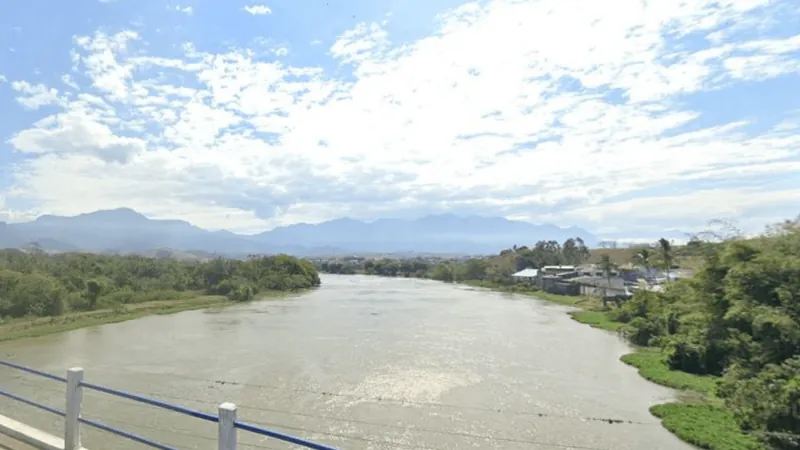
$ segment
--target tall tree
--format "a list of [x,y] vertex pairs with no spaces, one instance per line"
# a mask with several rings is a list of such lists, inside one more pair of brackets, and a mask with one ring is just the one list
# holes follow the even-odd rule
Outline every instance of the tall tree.
[[615,270],[616,266],[612,260],[609,254],[603,254],[600,258],[599,267],[606,277],[607,285],[604,293],[604,297],[607,297],[608,290],[611,286],[611,273]]
[[672,247],[669,241],[662,237],[658,241],[658,247],[660,258],[664,268],[666,276],[668,283],[670,280],[670,272],[672,265],[674,261],[674,256]]
[[642,248],[636,250],[632,256],[632,262],[636,265],[644,269],[648,277],[650,276],[650,272],[653,266],[653,261],[654,253],[652,249],[648,248]]

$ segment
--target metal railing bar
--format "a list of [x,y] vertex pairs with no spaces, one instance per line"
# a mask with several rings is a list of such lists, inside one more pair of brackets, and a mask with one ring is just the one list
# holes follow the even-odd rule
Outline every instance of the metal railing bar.
[[78,418],[79,422],[83,423],[92,427],[114,434],[142,444],[162,450],[180,450],[176,448],[168,446],[135,434],[122,430],[113,427],[90,419],[82,418]]
[[219,422],[218,416],[200,411],[154,399],[99,385],[87,382],[81,382],[80,386],[93,390],[115,396],[124,398],[138,402],[147,404],[168,410],[180,413],[197,418],[212,422]]
[[[87,389],[172,411],[225,426],[229,433],[235,428],[307,448],[318,450],[338,450],[337,448],[317,443],[252,424],[235,421],[235,404],[220,404],[220,415],[225,407],[232,411],[234,417],[227,417],[222,422],[220,416],[188,408],[163,401],[83,381],[83,368],[70,368],[66,378],[6,361],[0,360],[0,365],[57,381],[67,384],[67,408],[70,413],[41,404],[4,390],[0,390],[0,397],[5,397],[59,416],[67,418],[65,437],[65,446],[68,440],[75,445],[80,445],[78,441],[78,423],[82,423],[150,447],[165,450],[178,450],[178,449],[97,421],[80,417],[81,388]],[[235,446],[235,435],[231,444]],[[219,443],[223,442],[221,437]]]
[[328,446],[285,434],[252,424],[236,421],[234,424],[236,428],[272,438],[286,442],[317,450],[339,450],[335,447]]
[[6,361],[0,360],[0,365],[5,366],[47,378],[65,383],[67,382],[67,379],[47,372],[37,370]]
[[26,399],[22,397],[0,389],[0,395],[37,408],[51,413],[60,416],[65,416],[65,412],[58,409],[47,406],[31,400]]

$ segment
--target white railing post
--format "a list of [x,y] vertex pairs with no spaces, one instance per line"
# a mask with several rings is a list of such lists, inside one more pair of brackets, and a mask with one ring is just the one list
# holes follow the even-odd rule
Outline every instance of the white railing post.
[[226,402],[219,405],[218,410],[219,423],[218,434],[218,450],[235,450],[237,444],[235,423],[236,419],[236,411],[237,409],[235,404]]
[[84,373],[83,368],[70,368],[67,372],[66,405],[64,436],[64,450],[77,450],[81,449],[79,421],[82,399],[82,386],[79,384],[83,381]]

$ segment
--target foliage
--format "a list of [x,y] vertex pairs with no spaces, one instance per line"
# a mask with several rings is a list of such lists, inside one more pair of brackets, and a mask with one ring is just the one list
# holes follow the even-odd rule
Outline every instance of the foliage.
[[[692,279],[670,283],[662,293],[640,291],[618,309],[608,314],[613,319],[627,324],[620,331],[634,344],[658,347],[671,376],[683,373],[721,378],[717,392],[727,410],[743,430],[763,437],[772,448],[796,448],[800,431],[800,227],[795,223],[787,223],[772,231],[770,235],[748,240],[734,239],[715,244],[694,243],[695,251],[704,256],[704,266]],[[661,243],[660,252],[667,252],[668,248]],[[730,446],[714,448],[751,448]]]
[[200,263],[163,259],[155,259],[138,256],[115,256],[79,253],[48,255],[42,252],[27,253],[17,250],[1,250],[0,255],[0,317],[57,316],[69,311],[94,310],[100,308],[115,309],[123,305],[154,301],[169,301],[185,299],[202,293],[224,295],[235,301],[251,300],[260,292],[274,290],[281,291],[308,288],[320,285],[319,275],[311,264],[286,255],[270,256],[253,256],[244,261],[220,259]]
[[572,318],[577,321],[591,326],[595,328],[603,329],[609,331],[618,331],[623,325],[623,324],[610,319],[609,315],[602,311],[592,311],[589,310],[585,311],[580,311],[571,313]]
[[640,349],[640,350],[630,354],[625,355],[620,358],[623,362],[638,369],[640,375],[644,378],[661,385],[681,390],[687,390],[703,394],[713,395],[717,388],[719,377],[707,376],[700,376],[680,371],[670,369],[666,362],[662,353],[657,349]]
[[720,406],[708,404],[671,403],[662,405],[656,405],[651,408],[651,413],[657,417],[661,418],[665,427],[683,440],[704,449],[715,450],[761,450],[765,448],[755,436],[744,434],[740,431],[734,415]]

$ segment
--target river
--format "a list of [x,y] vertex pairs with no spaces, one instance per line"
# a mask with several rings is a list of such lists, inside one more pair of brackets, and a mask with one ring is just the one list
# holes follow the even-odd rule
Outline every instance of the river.
[[[219,310],[192,311],[88,328],[39,338],[0,343],[0,356],[18,363],[61,374],[71,366],[84,366],[86,380],[150,396],[213,413],[222,400],[237,403],[239,420],[250,421],[345,449],[529,449],[673,450],[693,448],[668,433],[648,411],[648,406],[672,400],[674,392],[650,383],[617,359],[631,349],[616,336],[575,322],[566,314],[567,308],[534,299],[424,280],[325,275],[321,289],[300,295],[239,305]],[[85,390],[83,415],[180,448],[210,449],[215,448],[216,425]],[[0,367],[1,387],[63,409],[63,384]],[[61,433],[59,418],[0,397],[2,413],[55,433]],[[89,450],[143,448],[137,444],[84,426],[83,443]],[[286,449],[295,447],[239,431],[241,449]],[[611,423],[601,419],[620,419],[627,423]]]

